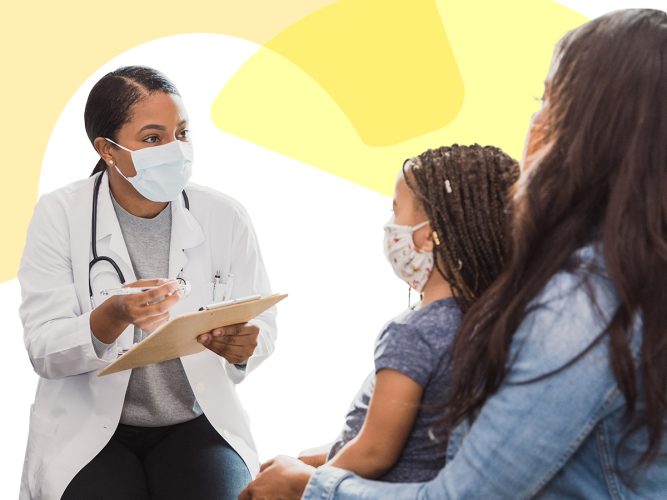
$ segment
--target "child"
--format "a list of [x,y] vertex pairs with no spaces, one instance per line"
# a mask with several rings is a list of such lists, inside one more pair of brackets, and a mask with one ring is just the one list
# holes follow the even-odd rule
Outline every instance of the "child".
[[421,482],[433,478],[445,464],[447,444],[436,439],[434,427],[441,421],[441,412],[437,407],[450,385],[448,352],[465,311],[495,279],[503,267],[508,217],[507,210],[509,190],[520,174],[517,162],[495,147],[455,146],[428,151],[405,162],[395,188],[392,219],[385,227],[385,252],[396,274],[422,296],[421,304],[389,322],[380,333],[375,346],[375,371],[369,375],[351,405],[342,431],[334,443],[318,453],[301,455],[303,462],[318,466],[328,460],[330,465],[350,470],[361,476],[395,482]]

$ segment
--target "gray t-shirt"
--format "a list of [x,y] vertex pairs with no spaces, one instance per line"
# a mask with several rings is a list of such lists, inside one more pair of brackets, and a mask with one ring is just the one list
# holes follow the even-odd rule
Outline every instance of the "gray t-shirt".
[[[148,427],[164,426],[176,424],[191,420],[202,414],[183,368],[181,360],[177,359],[133,369],[130,378],[120,419],[121,424]],[[172,217],[170,204],[154,218],[148,219],[135,216],[126,211],[112,196],[113,204],[125,242],[137,279],[164,278],[168,276]],[[135,327],[134,332],[134,342],[142,341],[148,334]],[[94,345],[99,356],[107,345],[102,343],[93,336]]]
[[447,298],[432,303],[421,309],[407,311],[387,324],[377,338],[375,346],[375,370],[367,377],[348,411],[343,429],[330,451],[328,459],[332,459],[341,448],[358,434],[365,420],[370,399],[374,389],[376,372],[385,368],[396,370],[408,376],[424,388],[421,408],[399,459],[391,470],[378,479],[390,482],[425,482],[436,476],[445,465],[447,454],[447,442],[442,439],[438,429],[443,417],[442,404],[451,387],[450,364],[449,355],[453,339],[460,326],[462,315],[455,298]]

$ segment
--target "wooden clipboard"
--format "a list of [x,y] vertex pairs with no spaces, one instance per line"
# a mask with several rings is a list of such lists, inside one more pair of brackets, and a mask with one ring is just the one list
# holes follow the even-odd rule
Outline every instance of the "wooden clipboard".
[[247,322],[287,297],[287,294],[276,294],[253,300],[196,312],[186,313],[171,320],[160,327],[142,341],[134,345],[125,353],[98,372],[97,376],[104,376],[121,371],[169,360],[201,352],[206,348],[196,340],[199,335],[210,331],[215,328]]

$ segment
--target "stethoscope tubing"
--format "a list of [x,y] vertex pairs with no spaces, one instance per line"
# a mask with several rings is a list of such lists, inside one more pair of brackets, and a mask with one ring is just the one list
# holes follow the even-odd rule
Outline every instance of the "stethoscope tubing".
[[[91,246],[93,257],[89,264],[89,292],[91,300],[93,296],[91,278],[91,273],[93,266],[99,262],[105,261],[112,265],[118,276],[121,284],[125,284],[125,277],[120,268],[112,258],[105,256],[98,256],[96,243],[97,225],[97,205],[100,187],[103,175],[105,174],[106,170],[99,174],[97,179],[95,181],[92,203],[91,232]],[[186,209],[190,209],[189,200],[184,189],[182,193]]]

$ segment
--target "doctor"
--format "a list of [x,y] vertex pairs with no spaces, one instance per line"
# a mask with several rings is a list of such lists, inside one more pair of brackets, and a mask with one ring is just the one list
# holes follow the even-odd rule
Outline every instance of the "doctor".
[[[212,189],[187,183],[192,167],[192,145],[189,138],[187,114],[176,88],[165,76],[150,67],[123,67],[105,76],[92,88],[85,108],[85,131],[101,158],[91,177],[42,196],[35,209],[19,271],[22,299],[20,310],[26,347],[33,366],[40,378],[30,417],[30,428],[21,487],[20,499],[134,499],[235,498],[258,469],[258,459],[246,416],[234,386],[273,352],[276,332],[273,308],[247,324],[218,329],[198,337],[206,349],[199,354],[98,378],[97,371],[174,316],[223,299],[270,293],[270,286],[249,216],[238,202]],[[123,286],[157,286],[150,291],[130,295],[100,296],[100,290]],[[184,295],[177,286],[185,279],[191,284],[191,293]]]

